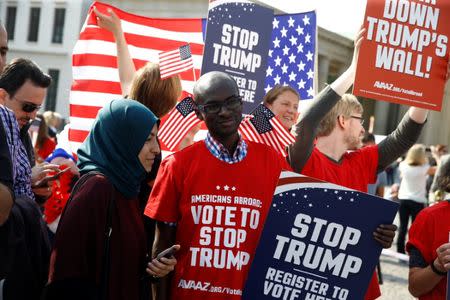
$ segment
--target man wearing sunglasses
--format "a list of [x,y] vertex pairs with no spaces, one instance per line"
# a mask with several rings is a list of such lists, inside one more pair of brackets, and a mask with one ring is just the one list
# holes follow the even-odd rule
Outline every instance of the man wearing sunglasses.
[[[51,78],[46,74],[32,61],[24,58],[19,58],[12,61],[6,66],[3,72],[0,76],[0,97],[5,103],[7,107],[13,111],[15,115],[20,128],[20,138],[25,149],[29,164],[32,168],[32,175],[31,179],[33,188],[33,193],[40,199],[46,199],[51,194],[51,190],[49,186],[39,187],[35,186],[49,171],[56,170],[56,166],[50,165],[41,165],[35,166],[34,150],[32,144],[28,131],[31,122],[35,117],[43,102],[46,94],[47,89],[51,82]],[[25,165],[21,155],[21,163],[18,165]],[[24,190],[29,188],[25,185],[21,185]]]

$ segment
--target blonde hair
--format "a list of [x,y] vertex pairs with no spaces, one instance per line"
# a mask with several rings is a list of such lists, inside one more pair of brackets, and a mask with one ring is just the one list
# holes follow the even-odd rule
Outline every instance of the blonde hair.
[[129,98],[136,100],[144,105],[148,108],[159,118],[163,117],[165,115],[176,105],[177,101],[181,94],[182,90],[180,77],[178,75],[165,79],[161,79],[160,76],[159,65],[155,63],[147,63],[145,66],[138,70],[133,80],[130,90]]
[[58,126],[57,122],[61,122],[62,121],[62,117],[59,113],[52,111],[45,111],[41,117],[43,117],[44,118],[47,125],[50,126],[56,127]]
[[324,136],[329,136],[335,127],[337,119],[339,115],[343,115],[344,117],[348,118],[354,113],[363,113],[363,108],[361,104],[354,95],[350,94],[344,94],[340,100],[336,104],[326,115],[319,125],[317,137]]
[[426,163],[426,157],[425,146],[421,144],[414,144],[408,151],[405,158],[405,162],[409,165],[414,166],[418,166],[422,165]]

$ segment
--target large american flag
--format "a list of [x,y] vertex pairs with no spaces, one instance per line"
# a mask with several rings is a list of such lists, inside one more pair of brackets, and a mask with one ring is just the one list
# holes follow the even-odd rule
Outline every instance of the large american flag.
[[[94,2],[90,9],[85,23],[73,51],[73,82],[70,94],[70,122],[69,139],[72,151],[76,151],[88,134],[100,108],[114,99],[122,97],[116,59],[116,46],[113,35],[109,31],[102,29],[96,25],[96,19],[92,7],[95,6],[101,13],[106,13],[108,7],[114,10],[121,20],[122,27],[129,46],[130,53],[137,69],[141,67],[148,61],[158,62],[158,54],[163,51],[171,50],[189,43],[195,72],[195,78],[199,78],[203,50],[202,19],[153,19],[127,13],[104,3]],[[183,89],[187,91],[192,91],[194,80],[194,73],[190,70],[181,74]]]
[[[144,17],[127,13],[107,4],[96,2],[92,5],[73,51],[73,82],[70,94],[70,122],[69,139],[72,151],[76,151],[88,134],[100,108],[114,99],[122,97],[116,59],[116,47],[113,36],[109,31],[99,28],[96,24],[96,19],[92,7],[96,6],[100,12],[106,13],[108,7],[114,10],[121,20],[123,30],[129,46],[130,53],[137,69],[141,67],[148,61],[158,62],[158,54],[163,51],[169,51],[189,43],[191,50],[195,74],[191,70],[181,73],[183,89],[191,93],[195,78],[199,78],[204,44],[204,19],[158,19]],[[313,79],[314,75],[316,36],[315,11],[303,14],[279,15],[274,17],[272,38],[273,42],[269,56],[265,88],[271,88],[277,83],[290,85],[298,90],[302,99],[310,99],[314,93]],[[162,124],[167,118],[163,118]]]

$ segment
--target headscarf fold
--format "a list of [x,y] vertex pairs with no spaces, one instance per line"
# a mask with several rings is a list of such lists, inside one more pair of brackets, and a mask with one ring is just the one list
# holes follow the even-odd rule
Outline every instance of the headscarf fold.
[[90,171],[98,171],[104,174],[117,190],[118,190],[127,198],[131,198],[138,195],[141,182],[145,176],[145,170],[138,158],[138,155],[151,132],[153,128],[159,121],[151,111],[139,102],[132,100],[121,99],[112,101],[100,110],[97,118],[88,137],[78,150],[78,166],[82,175]]

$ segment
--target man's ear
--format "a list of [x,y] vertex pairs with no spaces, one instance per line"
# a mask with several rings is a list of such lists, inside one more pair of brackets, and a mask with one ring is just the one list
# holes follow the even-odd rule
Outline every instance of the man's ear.
[[0,88],[0,104],[4,105],[6,102],[6,100],[9,95],[3,88]]
[[337,120],[337,125],[341,128],[345,128],[345,121],[346,121],[344,116],[342,115],[338,115]]
[[201,111],[197,108],[194,109],[194,110],[197,117],[199,119],[202,121],[204,121],[203,115],[202,115]]

